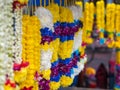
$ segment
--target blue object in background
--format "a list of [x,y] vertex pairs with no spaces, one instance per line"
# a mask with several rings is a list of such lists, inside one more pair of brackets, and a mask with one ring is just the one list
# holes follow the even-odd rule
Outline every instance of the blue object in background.
[[[36,6],[34,5],[39,6],[40,6],[40,0],[29,0],[28,4],[29,6],[33,5]],[[47,5],[49,5],[49,0],[46,0],[46,2],[45,4],[45,0],[42,0],[42,6]],[[60,0],[58,0],[54,0],[54,3],[58,3],[56,4],[60,5]],[[61,0],[62,2],[61,3],[63,7],[64,5],[64,0]]]
[[114,1],[112,0],[107,0],[107,3],[112,3]]

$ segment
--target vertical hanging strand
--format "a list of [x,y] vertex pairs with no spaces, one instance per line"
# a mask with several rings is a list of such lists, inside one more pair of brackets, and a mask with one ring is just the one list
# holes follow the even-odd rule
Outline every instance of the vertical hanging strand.
[[50,5],[50,0],[48,0],[48,4]]
[[40,0],[40,5],[42,8],[42,0]]
[[117,71],[116,76],[115,85],[114,90],[120,90],[120,4],[116,5],[116,25],[115,23],[116,27],[116,40],[115,45],[117,49],[116,50],[116,73]]
[[34,0],[31,0],[31,11],[32,9],[31,14],[33,16],[34,9],[33,11],[34,8],[33,1]]
[[62,6],[62,0],[60,0],[60,6]]
[[33,6],[35,6],[35,10],[34,11],[38,10],[37,9],[37,4],[36,0],[33,1],[35,1],[35,5]]

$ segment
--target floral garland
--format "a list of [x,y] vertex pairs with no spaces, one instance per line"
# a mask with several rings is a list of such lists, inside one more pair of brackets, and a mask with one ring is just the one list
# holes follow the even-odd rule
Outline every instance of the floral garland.
[[92,2],[88,3],[87,1],[85,4],[84,17],[84,21],[85,27],[84,25],[85,33],[86,33],[85,36],[87,39],[83,42],[85,42],[89,44],[91,44],[93,41],[91,37],[91,35],[93,28],[94,14],[94,3]]
[[120,21],[120,15],[119,17],[120,11],[119,12],[120,8],[120,5],[116,5],[116,19],[115,23],[116,27],[115,25],[116,30],[115,28],[116,32],[116,37],[115,46],[116,48],[120,48],[120,43],[119,45],[120,41],[120,26],[119,21],[120,23],[119,19]]
[[[19,83],[25,79],[22,78],[26,77],[26,73],[24,72],[28,72],[26,70],[27,65],[28,67],[28,62],[23,62],[22,59],[22,21],[21,23],[22,19],[22,10],[18,7],[19,8],[14,8],[14,43],[13,47],[14,61],[14,65],[13,70],[14,68],[14,78],[15,82]],[[16,5],[14,1],[13,3],[13,6],[17,5],[17,3]],[[7,84],[9,82],[8,80]]]
[[[60,7],[60,17],[61,27],[60,40],[60,42],[61,40],[58,54],[59,56],[59,71],[61,72],[59,72],[61,76],[60,81],[60,83],[62,87],[66,87],[72,84],[73,80],[70,75],[71,75],[71,72],[69,66],[66,66],[71,64],[69,64],[72,59],[71,58],[72,51],[73,47],[73,42],[75,30],[74,28],[74,32],[72,28],[72,27],[74,19],[73,18],[72,11],[69,9],[64,7]],[[69,14],[69,18],[67,18],[68,16]]]
[[21,43],[22,39],[22,21],[21,23],[22,19],[22,13],[21,15],[22,11],[19,9],[15,9],[14,12],[14,18],[15,22],[14,27],[14,37],[15,35],[14,43],[13,48],[14,46],[14,59],[15,61],[13,62],[18,63],[20,64],[22,61],[22,57],[21,59],[22,55],[22,41]]
[[[28,15],[24,15],[22,20],[23,26],[23,28],[22,31],[23,29],[22,42],[23,47],[22,51],[23,49],[22,53],[23,61],[27,61],[29,62],[29,66],[27,70],[27,75],[25,80],[20,84],[20,88],[23,90],[29,89],[32,90],[30,89],[34,90],[38,90],[38,85],[37,81],[35,81],[34,77],[37,71],[38,73],[40,69],[40,45],[39,46],[40,39],[40,35],[39,37],[40,33],[39,31],[40,27],[40,23],[37,17],[35,16],[31,16],[31,17]],[[35,63],[34,61],[35,59]]]
[[107,46],[110,48],[112,48],[114,45],[114,36],[115,22],[114,24],[115,20],[115,9],[116,5],[113,3],[111,4],[107,4],[106,11],[106,30],[108,34],[108,38],[106,42]]
[[97,14],[96,20],[97,18],[97,27],[99,34],[100,44],[104,44],[105,42],[104,36],[105,28],[105,19],[104,21],[105,17],[105,13],[104,15],[105,11],[104,6],[105,8],[104,3],[104,1],[102,0],[100,1],[97,2],[97,3],[96,16]]
[[42,36],[41,40],[41,44],[40,42],[41,46],[41,51],[40,49],[41,57],[40,55],[41,59],[41,60],[40,75],[41,73],[40,77],[38,74],[38,79],[39,77],[42,79],[38,80],[39,84],[39,88],[42,90],[49,90],[50,88],[50,83],[51,67],[51,61],[54,49],[52,42],[53,42],[55,38],[52,36],[54,36],[53,34],[54,30],[53,25],[53,20],[52,22],[53,18],[52,15],[49,10],[42,7],[38,8],[35,12],[35,15],[38,16],[39,19],[41,23],[42,27],[40,31],[41,33],[41,38]]
[[120,11],[120,5],[116,5],[116,25],[115,23],[116,27],[116,38],[115,47],[117,48],[116,55],[117,53],[116,57],[117,55],[116,60],[117,58],[116,63],[116,68],[117,72],[116,77],[116,81],[115,90],[119,90],[120,88],[120,78],[119,80],[120,74],[120,49],[119,51],[120,47],[120,28],[119,21],[120,23],[119,19],[120,21],[120,15],[119,17]]
[[58,68],[59,64],[59,60],[58,53],[60,41],[59,36],[58,30],[60,30],[60,24],[59,20],[60,20],[59,12],[59,8],[58,4],[55,4],[54,3],[50,4],[47,8],[49,9],[47,10],[50,10],[53,16],[54,28],[55,32],[54,33],[54,37],[56,38],[52,43],[54,49],[53,50],[53,55],[51,61],[52,67],[51,65],[51,70],[50,85],[50,90],[58,90],[60,87],[60,83],[59,79],[60,81],[59,67]]
[[[15,89],[16,88],[16,84],[14,83],[14,79],[13,64],[13,43],[14,45],[13,38],[14,40],[13,33],[13,26],[12,28],[13,23],[13,19],[12,6],[13,0],[6,1],[2,0],[0,2],[1,3],[0,6],[1,14],[0,19],[2,22],[0,24],[1,28],[0,29],[0,40],[2,43],[0,45],[0,52],[1,50],[0,56],[0,60],[1,64],[0,65],[1,69],[0,72],[1,70],[0,81],[1,81],[0,84],[0,90],[5,90],[3,89],[7,90],[8,88],[8,87],[12,89]],[[6,82],[9,80],[9,83]]]

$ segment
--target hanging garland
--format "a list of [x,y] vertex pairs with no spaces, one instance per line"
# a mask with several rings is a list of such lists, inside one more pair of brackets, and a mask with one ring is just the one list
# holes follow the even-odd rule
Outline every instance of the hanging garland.
[[40,49],[41,57],[40,55],[41,59],[41,63],[40,72],[40,77],[38,74],[38,79],[39,77],[42,79],[38,80],[39,84],[39,88],[42,90],[49,90],[50,88],[50,83],[51,67],[51,61],[54,49],[52,42],[53,42],[55,38],[53,36],[54,29],[53,26],[53,20],[52,22],[53,18],[52,15],[49,10],[42,7],[38,8],[35,12],[35,15],[38,16],[39,19],[41,23],[42,27],[40,31],[41,33],[41,38],[42,36],[41,41],[41,48],[40,46],[41,50]]
[[115,26],[115,22],[114,24],[115,20],[115,7],[116,7],[114,3],[110,4],[107,4],[106,11],[106,30],[108,34],[108,38],[106,42],[107,46],[110,48],[114,47],[114,34],[115,30],[114,32]]
[[97,1],[97,4],[96,9],[97,7],[96,11],[97,19],[96,17],[97,21],[97,27],[99,34],[100,44],[104,44],[105,42],[104,36],[105,28],[105,11],[104,6],[105,8],[104,3],[104,1],[102,0],[101,1]]
[[[0,3],[0,8],[1,12],[0,19],[2,22],[0,24],[0,43],[1,41],[0,46],[0,63],[1,61],[0,68],[1,66],[0,71],[0,90],[4,90],[7,86],[7,85],[4,84],[6,83],[8,79],[13,82],[14,80],[13,65],[13,56],[12,52],[13,40],[13,26],[12,28],[13,21],[12,23],[13,19],[12,21],[13,16],[12,9],[12,2],[13,2],[12,0],[6,1],[1,0],[0,2],[1,4]],[[15,88],[15,84],[14,87],[12,86],[9,87],[11,88]],[[5,85],[5,87],[3,86]]]
[[88,3],[87,1],[85,4],[84,17],[84,26],[85,24],[84,29],[86,34],[85,35],[85,40],[82,42],[87,42],[85,43],[91,44],[93,41],[91,37],[91,35],[93,28],[94,14],[94,3],[92,2]]
[[[29,62],[29,66],[27,70],[27,74],[26,78],[22,83],[20,86],[20,87],[22,90],[26,90],[26,89],[30,88],[34,90],[38,90],[38,85],[37,81],[35,81],[34,77],[37,71],[38,72],[39,72],[40,66],[40,44],[39,46],[40,39],[40,35],[39,37],[40,33],[39,31],[40,27],[40,24],[38,18],[35,16],[31,16],[31,17],[28,15],[24,15],[22,21],[23,25],[23,29],[22,42],[23,47],[22,52],[23,61],[25,61]],[[35,63],[34,61],[35,59]]]
[[116,29],[116,38],[115,47],[117,48],[116,53],[116,58],[117,56],[116,60],[117,58],[116,63],[116,70],[117,72],[116,77],[116,81],[115,90],[119,90],[120,88],[120,78],[119,80],[120,74],[120,49],[119,51],[120,47],[120,22],[119,24],[120,20],[120,14],[119,16],[120,12],[120,5],[116,5],[116,23],[115,21]]
[[54,28],[54,38],[56,38],[52,43],[54,44],[52,44],[54,49],[53,50],[53,55],[51,61],[52,67],[51,65],[51,70],[50,85],[50,90],[58,90],[60,87],[60,83],[59,79],[60,81],[59,67],[59,60],[58,53],[60,41],[59,36],[59,32],[58,32],[60,29],[60,24],[59,19],[60,21],[59,12],[59,8],[58,4],[51,3],[47,8],[50,10],[53,16]]

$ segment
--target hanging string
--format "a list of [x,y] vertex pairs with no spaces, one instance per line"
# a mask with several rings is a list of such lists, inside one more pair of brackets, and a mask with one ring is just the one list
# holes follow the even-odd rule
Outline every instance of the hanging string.
[[25,8],[25,14],[27,14],[27,16],[29,12],[28,7],[28,3]]
[[31,1],[31,14],[32,16],[34,11],[33,10],[33,4],[32,0]]
[[37,4],[36,0],[35,1],[35,12],[37,9]]
[[62,6],[62,0],[60,0],[60,6]]
[[64,4],[65,2],[65,7],[67,7],[67,0],[65,0],[65,1]]
[[44,8],[46,5],[46,0],[42,1],[44,2],[44,6],[43,4]]
[[40,0],[40,5],[42,8],[42,0]]
[[[28,3],[27,6],[28,15],[30,15],[30,7]],[[30,1],[29,2],[31,5]]]
[[52,3],[54,3],[54,0],[52,0]]
[[48,0],[49,6],[50,4],[50,0]]

